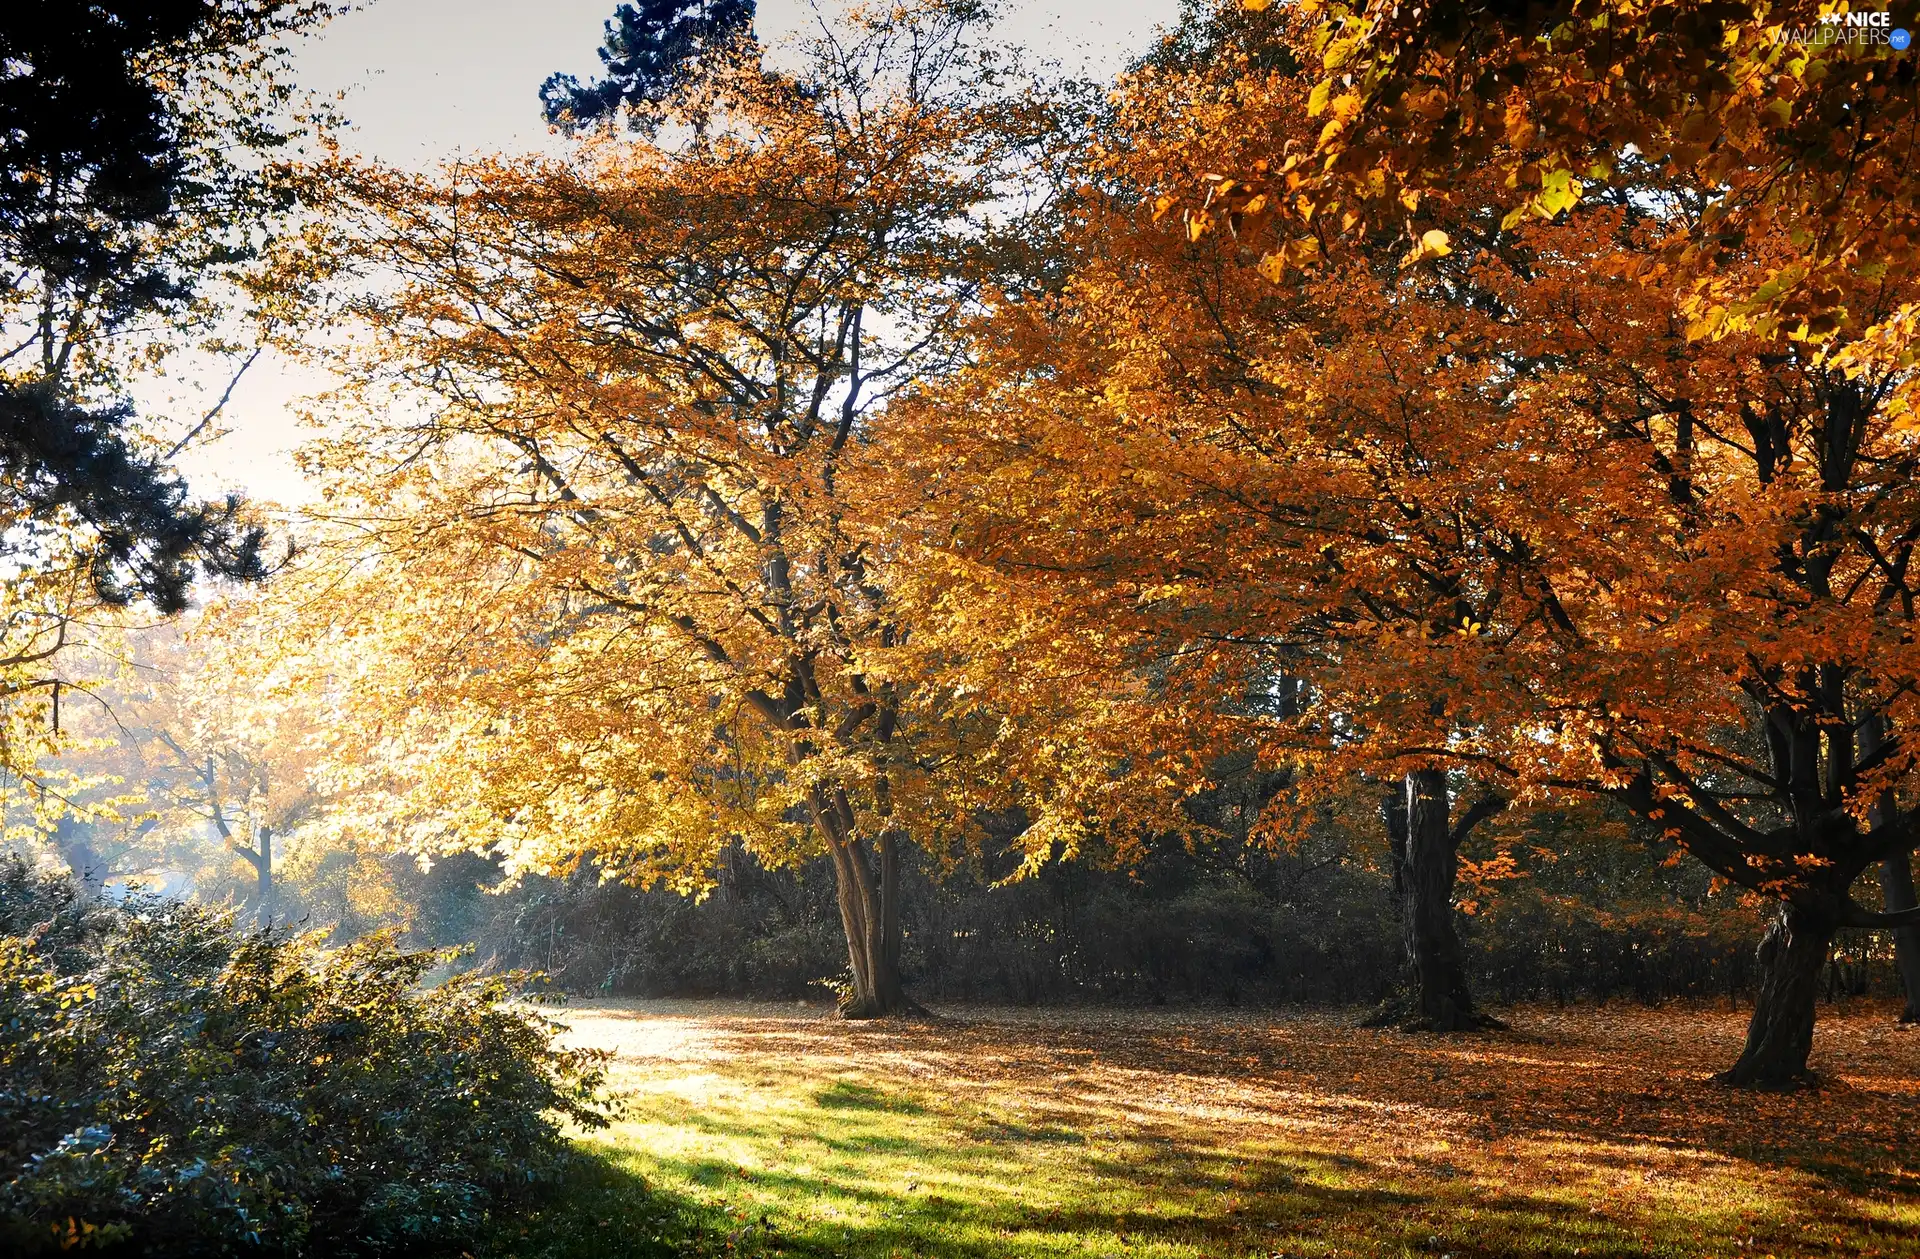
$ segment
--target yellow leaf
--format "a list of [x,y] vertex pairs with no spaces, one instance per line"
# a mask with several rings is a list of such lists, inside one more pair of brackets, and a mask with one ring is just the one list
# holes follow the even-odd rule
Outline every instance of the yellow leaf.
[[1323,80],[1312,89],[1309,95],[1307,103],[1307,111],[1310,117],[1316,116],[1325,110],[1329,101],[1331,82],[1327,80]]
[[1270,0],[1241,0],[1242,8],[1247,11],[1254,12],[1263,11],[1269,7]]
[[1443,256],[1452,252],[1448,235],[1439,229],[1431,229],[1422,235],[1420,240],[1401,260],[1400,265],[1406,267],[1431,258]]
[[1568,169],[1559,169],[1548,174],[1543,180],[1542,192],[1535,198],[1535,204],[1542,217],[1551,218],[1563,210],[1569,209],[1577,203],[1583,190],[1583,185]]

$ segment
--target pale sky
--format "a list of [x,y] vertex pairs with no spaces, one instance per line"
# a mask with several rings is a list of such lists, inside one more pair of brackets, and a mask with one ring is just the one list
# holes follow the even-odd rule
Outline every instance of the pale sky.
[[[427,167],[455,155],[543,148],[555,144],[540,115],[538,87],[549,74],[565,70],[587,80],[596,70],[602,27],[619,0],[378,0],[336,19],[299,51],[299,85],[318,93],[346,92],[342,109],[354,125],[347,142],[367,156],[406,166]],[[290,454],[304,438],[289,404],[321,383],[280,363],[263,359],[245,376],[221,416],[230,434],[187,453],[180,464],[202,493],[237,488],[255,497],[291,503],[306,496]],[[1148,46],[1156,28],[1176,20],[1179,0],[1053,0],[1021,4],[1014,0],[999,34],[1072,72],[1107,78]],[[814,21],[813,7],[799,0],[761,0],[757,25],[762,41],[772,43]]]

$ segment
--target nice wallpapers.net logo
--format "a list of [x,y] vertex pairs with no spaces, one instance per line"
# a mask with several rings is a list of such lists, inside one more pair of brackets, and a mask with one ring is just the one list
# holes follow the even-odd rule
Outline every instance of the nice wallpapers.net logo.
[[1912,43],[1911,31],[1894,26],[1890,12],[1837,12],[1822,15],[1819,26],[1781,29],[1775,36],[1775,43],[1830,45],[1859,45],[1865,47],[1884,45],[1896,51],[1906,51]]

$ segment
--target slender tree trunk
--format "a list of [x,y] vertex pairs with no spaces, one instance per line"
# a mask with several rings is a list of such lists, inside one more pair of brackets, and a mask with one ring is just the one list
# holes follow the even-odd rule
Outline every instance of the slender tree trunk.
[[1392,903],[1392,908],[1397,921],[1405,923],[1405,906],[1409,877],[1407,866],[1407,795],[1404,782],[1400,782],[1384,794],[1381,806],[1381,812],[1388,839]]
[[878,842],[881,869],[880,934],[879,944],[880,966],[876,985],[884,991],[891,989],[891,996],[883,998],[898,1008],[905,1008],[907,1003],[900,975],[903,940],[900,881],[900,857],[897,838],[891,830],[881,835]]
[[1480,1024],[1466,980],[1464,948],[1455,928],[1451,899],[1456,869],[1456,855],[1450,828],[1450,801],[1444,770],[1422,770],[1405,776],[1405,856],[1401,892],[1401,924],[1412,973],[1413,990],[1409,1026],[1441,1032],[1474,1028]]
[[1787,1087],[1810,1079],[1807,1064],[1813,1037],[1818,983],[1829,953],[1834,927],[1832,918],[1797,904],[1787,904],[1767,930],[1758,951],[1762,977],[1743,1052],[1736,1065],[1718,1077],[1724,1083],[1748,1087]]
[[53,834],[54,844],[89,898],[101,895],[108,872],[107,864],[92,845],[93,825],[64,815],[56,821]]
[[741,884],[743,880],[741,861],[744,845],[739,836],[730,838],[721,852],[713,898],[716,904],[723,906],[737,904],[741,899]]
[[[1893,930],[1896,966],[1901,978],[1905,999],[1898,1021],[1905,1023],[1920,1022],[1920,926],[1908,926]],[[1894,912],[1920,906],[1920,895],[1917,895],[1910,854],[1902,853],[1884,860],[1879,871],[1885,909]]]
[[[1898,1021],[1905,1023],[1920,1022],[1920,925],[1893,929],[1896,967],[1902,982],[1904,1005]],[[1887,858],[1880,865],[1879,876],[1885,910],[1893,912],[1914,908],[1920,901],[1917,897],[1910,853],[1903,852]],[[1860,748],[1862,755],[1870,755],[1882,748],[1886,735],[1886,724],[1883,716],[1875,714],[1861,724]],[[1898,812],[1892,792],[1884,792],[1875,802],[1868,815],[1869,829],[1877,832],[1890,823]]]
[[258,857],[256,861],[257,885],[257,917],[262,926],[272,926],[276,910],[276,891],[273,866],[273,836],[271,826],[261,825],[255,838]]

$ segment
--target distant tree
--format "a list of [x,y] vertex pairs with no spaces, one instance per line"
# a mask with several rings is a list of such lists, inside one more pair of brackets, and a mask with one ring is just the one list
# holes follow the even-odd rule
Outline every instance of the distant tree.
[[184,633],[177,622],[116,636],[121,666],[114,675],[68,691],[63,743],[7,792],[8,804],[33,816],[32,828],[91,892],[110,880],[161,881],[205,900],[243,898],[263,922],[282,904],[281,867],[292,846],[308,844],[310,824],[324,814],[325,798],[309,783],[314,732],[301,723],[305,713],[275,705],[256,679],[234,666],[234,655],[254,650],[254,643],[222,635],[226,619],[211,611]]
[[121,739],[134,747],[144,769],[147,805],[179,850],[200,854],[203,867],[207,850],[244,862],[252,887],[244,893],[255,917],[266,924],[280,911],[280,865],[302,826],[322,814],[325,801],[309,780],[315,733],[301,724],[304,711],[275,705],[255,691],[254,680],[233,666],[232,653],[248,644],[222,636],[219,617],[210,616],[188,641],[156,643],[122,707]]
[[621,4],[605,25],[604,42],[598,54],[607,74],[597,81],[584,86],[573,75],[554,74],[543,83],[540,94],[548,122],[569,129],[626,119],[635,129],[646,129],[664,118],[663,109],[706,74],[754,43],[753,24],[757,0],[641,0],[640,5]]

